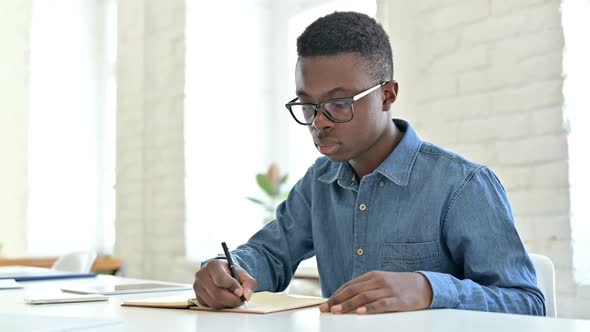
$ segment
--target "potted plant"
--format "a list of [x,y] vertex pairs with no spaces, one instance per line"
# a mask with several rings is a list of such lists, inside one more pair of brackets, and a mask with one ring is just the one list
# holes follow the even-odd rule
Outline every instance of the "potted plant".
[[260,173],[256,175],[256,180],[258,185],[266,195],[265,199],[260,199],[252,197],[247,197],[247,199],[263,207],[266,214],[262,224],[266,224],[275,218],[275,210],[278,205],[287,198],[289,191],[283,188],[288,178],[288,174],[281,175],[279,165],[273,162],[269,167],[266,173]]

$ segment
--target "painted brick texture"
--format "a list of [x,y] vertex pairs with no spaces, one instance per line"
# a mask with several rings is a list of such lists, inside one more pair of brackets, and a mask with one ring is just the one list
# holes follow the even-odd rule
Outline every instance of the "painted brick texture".
[[552,259],[556,267],[558,314],[563,317],[590,318],[590,312],[579,309],[589,300],[581,298],[585,288],[573,282],[573,274],[568,167],[567,127],[564,123],[562,61],[564,42],[559,0],[546,0],[420,1],[413,4],[400,0],[378,2],[380,16],[391,37],[397,79],[400,83],[400,95],[395,110],[396,116],[409,119],[423,139],[457,152],[474,161],[488,165],[497,173],[508,193],[521,237],[529,251],[546,255]]
[[184,244],[184,132],[183,128],[184,76],[184,28],[185,9],[183,0],[159,1],[123,0],[118,3],[118,45],[117,148],[117,201],[115,254],[126,262],[126,276],[165,280],[177,280],[170,272],[175,269],[175,259],[185,255]]

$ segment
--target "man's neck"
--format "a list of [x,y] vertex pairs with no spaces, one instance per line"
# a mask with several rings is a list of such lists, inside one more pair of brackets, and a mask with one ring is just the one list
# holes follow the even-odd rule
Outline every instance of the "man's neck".
[[404,133],[397,128],[395,124],[391,120],[391,124],[378,139],[374,145],[369,148],[363,156],[349,161],[355,172],[358,180],[371,173],[388,157],[401,141],[404,135]]

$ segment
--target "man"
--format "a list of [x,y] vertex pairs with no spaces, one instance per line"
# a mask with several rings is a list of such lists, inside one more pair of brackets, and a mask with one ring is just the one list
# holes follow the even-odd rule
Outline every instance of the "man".
[[388,36],[375,20],[365,15],[351,12],[337,12],[318,19],[310,25],[297,40],[298,58],[296,76],[297,97],[286,105],[295,121],[309,128],[316,148],[323,154],[293,188],[287,200],[277,208],[275,219],[232,253],[238,265],[241,284],[232,278],[225,260],[215,259],[207,261],[197,273],[194,287],[197,298],[214,308],[233,307],[241,304],[240,295],[248,299],[257,290],[281,291],[287,287],[299,263],[304,259],[316,255],[323,295],[330,298],[320,308],[321,312],[362,314],[435,308],[451,308],[539,315],[545,315],[544,298],[537,286],[534,268],[516,231],[512,214],[504,189],[492,171],[420,139],[407,122],[391,118],[391,107],[398,93],[398,85],[393,79],[393,61]]

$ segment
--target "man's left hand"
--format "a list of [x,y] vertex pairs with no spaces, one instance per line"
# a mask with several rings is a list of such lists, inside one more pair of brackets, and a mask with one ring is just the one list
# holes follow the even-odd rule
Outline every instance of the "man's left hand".
[[355,310],[357,314],[368,314],[388,312],[421,310],[429,307],[432,301],[433,293],[430,283],[423,274],[415,272],[397,272],[371,271],[342,285],[326,302],[319,307],[321,312],[330,312],[334,314],[347,313]]

